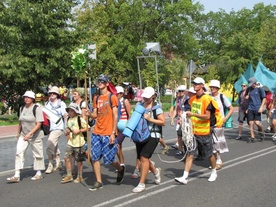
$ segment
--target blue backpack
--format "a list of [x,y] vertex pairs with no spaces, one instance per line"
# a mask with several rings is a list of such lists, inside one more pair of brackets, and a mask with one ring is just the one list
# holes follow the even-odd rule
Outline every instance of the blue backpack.
[[[142,143],[146,141],[147,141],[148,138],[150,138],[150,132],[149,127],[147,122],[142,113],[142,115],[136,127],[133,131],[131,138],[134,141],[132,142],[137,142]],[[156,110],[158,108],[160,108],[160,105],[154,105],[151,109],[147,109],[144,113],[148,113],[148,112]],[[140,105],[144,106],[143,105],[142,102]]]

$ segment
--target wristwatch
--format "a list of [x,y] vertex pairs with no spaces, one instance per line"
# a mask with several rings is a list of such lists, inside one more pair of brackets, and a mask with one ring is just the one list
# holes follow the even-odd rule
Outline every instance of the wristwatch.
[[115,135],[116,134],[113,130],[112,133],[113,134]]

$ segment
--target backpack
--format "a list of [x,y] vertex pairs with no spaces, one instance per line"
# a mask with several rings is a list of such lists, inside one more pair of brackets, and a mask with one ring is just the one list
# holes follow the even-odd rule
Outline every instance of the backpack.
[[[118,123],[122,114],[121,111],[122,105],[121,107],[121,103],[118,99]],[[114,94],[110,93],[108,99],[111,110],[112,109],[112,105],[111,98]],[[99,96],[97,96],[96,99],[96,105],[98,102]],[[125,102],[124,105],[125,107]]]
[[[48,118],[47,119],[47,115],[46,113],[42,111],[44,120],[41,125],[41,129],[44,133],[44,135],[48,135],[50,132],[50,122]],[[39,106],[35,104],[33,108],[33,114],[35,118],[36,116],[36,108]],[[20,110],[20,114],[22,111],[24,106],[25,105],[21,106]]]
[[270,110],[270,105],[273,99],[273,93],[269,92],[266,94],[266,109],[269,110]]
[[[96,121],[90,117],[88,119],[88,125],[91,127],[95,125]],[[90,104],[88,104],[88,109],[91,111],[89,112],[93,112],[93,109]],[[81,107],[83,102],[85,101],[83,99],[80,103],[79,107],[81,112],[82,108],[83,107]]]
[[212,106],[210,120],[210,124],[211,128],[215,127],[220,128],[223,126],[223,119],[219,109],[219,106],[217,102],[213,97],[209,96],[210,97],[210,101]]
[[[147,112],[153,111],[153,114],[154,112],[156,117],[156,109],[161,107],[159,106],[161,105],[154,105],[150,110],[146,110],[141,116],[141,117],[136,127],[133,131],[131,138],[134,142],[142,143],[147,141],[146,140],[150,137],[151,130],[150,132],[149,127],[147,121],[144,117],[144,113],[149,113]],[[162,134],[162,129],[158,132]],[[141,103],[140,106],[143,106],[143,103]],[[154,124],[152,128],[153,129],[154,129]],[[151,131],[153,132],[155,131]]]

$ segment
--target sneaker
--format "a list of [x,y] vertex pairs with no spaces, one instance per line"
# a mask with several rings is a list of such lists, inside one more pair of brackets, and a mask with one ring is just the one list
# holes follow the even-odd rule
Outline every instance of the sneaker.
[[211,173],[211,174],[208,180],[210,182],[214,182],[215,181],[217,177],[217,173],[215,172],[216,173]]
[[117,183],[119,184],[123,181],[125,172],[125,166],[121,166],[122,168],[122,170],[117,172]]
[[170,146],[174,149],[178,149],[179,145],[177,144],[175,144]]
[[[155,166],[155,162],[150,160],[150,162],[151,162],[153,166]],[[151,173],[150,169],[148,172],[149,173]]]
[[83,182],[83,177],[82,176],[78,176],[74,181],[74,183],[79,183]]
[[94,182],[94,185],[89,188],[89,191],[95,191],[99,189],[103,188],[103,184],[100,182]]
[[135,169],[131,177],[132,179],[136,179],[140,177],[140,173],[138,169]]
[[188,182],[187,178],[184,178],[183,176],[181,177],[175,178],[175,181],[182,184],[186,185]]
[[223,164],[224,163],[219,163],[221,164],[216,164],[216,170],[220,170],[222,168]]
[[178,156],[184,155],[184,152],[183,151],[179,151],[175,154]]
[[270,133],[271,131],[271,129],[267,128],[264,132],[266,133]]
[[67,176],[61,180],[61,183],[65,184],[64,183],[72,182],[73,181],[73,177],[71,176]]
[[51,174],[52,173],[54,169],[52,164],[48,164],[48,167],[45,172],[47,174]]
[[141,184],[139,183],[137,187],[136,187],[131,191],[134,193],[139,193],[145,191],[146,187],[145,189],[145,184]]
[[7,181],[11,183],[19,183],[20,181],[20,177],[17,177],[14,176],[7,178]]
[[61,171],[63,169],[62,162],[58,162],[60,163],[56,163],[56,165],[54,169],[54,171],[58,171],[57,170]]
[[155,182],[158,186],[161,182],[161,168],[156,168],[155,181]]
[[44,177],[41,175],[37,175],[37,174],[30,179],[34,181],[42,179]]
[[272,137],[272,141],[276,141],[276,135],[275,133]]
[[168,153],[169,148],[170,147],[166,145],[163,149],[161,153],[164,154]]
[[235,140],[241,140],[243,138],[239,135],[236,139],[235,137]]
[[247,143],[255,143],[255,138],[248,138]]

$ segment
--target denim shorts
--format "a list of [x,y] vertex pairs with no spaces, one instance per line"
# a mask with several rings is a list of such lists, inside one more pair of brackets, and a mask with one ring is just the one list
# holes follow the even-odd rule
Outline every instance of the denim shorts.
[[109,144],[110,136],[104,135],[91,134],[91,149],[92,161],[98,161],[102,158],[103,158],[104,164],[107,165],[112,163],[115,161],[115,157],[118,150],[118,142],[116,138],[114,144]]

